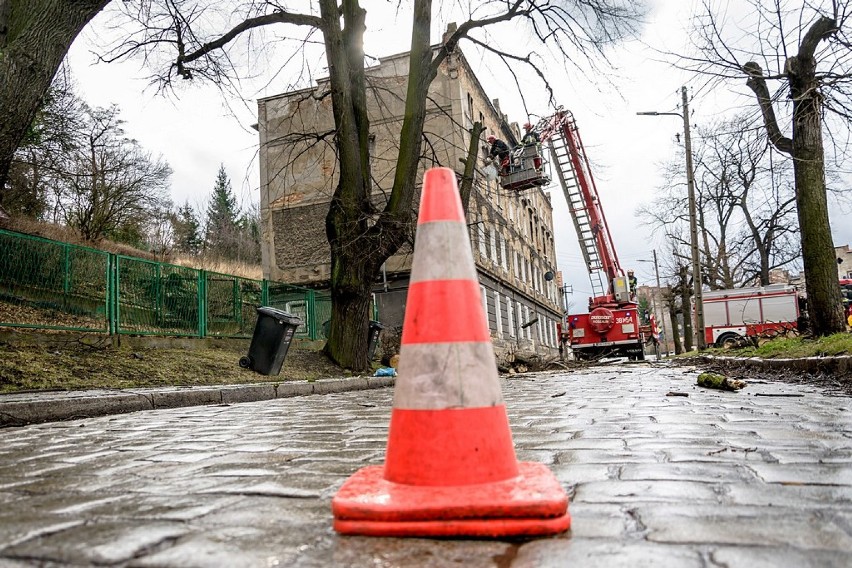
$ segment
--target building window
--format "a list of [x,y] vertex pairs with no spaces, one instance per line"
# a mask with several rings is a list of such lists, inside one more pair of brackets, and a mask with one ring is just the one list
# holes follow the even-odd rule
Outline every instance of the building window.
[[477,225],[478,241],[480,258],[483,259],[486,257],[487,253],[485,239],[485,228],[481,221]]
[[494,293],[495,310],[496,328],[496,334],[498,338],[502,338],[503,332],[501,306],[500,296],[499,292],[495,290]]
[[517,279],[519,276],[519,272],[518,263],[519,253],[515,252],[512,252],[513,263],[514,269],[514,274]]
[[473,96],[469,93],[467,93],[468,116],[471,122],[472,123],[474,119],[473,100]]
[[[529,324],[532,318],[532,312],[528,306],[525,306],[525,323]],[[526,329],[526,336],[528,340],[533,340],[532,325],[528,325]]]
[[506,305],[507,309],[508,328],[508,332],[510,337],[515,337],[514,320],[514,307],[513,303],[509,297],[507,297]]
[[519,338],[523,338],[524,334],[524,330],[520,327],[524,324],[522,306],[520,302],[516,302],[516,309],[517,323],[519,331]]
[[508,263],[507,250],[505,238],[501,236],[500,240],[501,258],[501,266],[508,272]]
[[485,318],[486,326],[490,329],[490,323],[488,313],[487,290],[483,285],[480,285],[480,289],[482,306]]
[[499,261],[497,254],[497,239],[498,237],[497,232],[497,228],[493,226],[490,236],[491,259],[495,264]]

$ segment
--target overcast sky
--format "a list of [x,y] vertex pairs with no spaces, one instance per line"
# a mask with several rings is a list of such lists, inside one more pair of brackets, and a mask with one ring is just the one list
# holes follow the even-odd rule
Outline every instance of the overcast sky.
[[[661,254],[668,246],[636,217],[637,208],[652,202],[662,182],[662,164],[679,154],[675,135],[683,132],[683,121],[677,116],[637,117],[636,111],[680,112],[680,86],[689,87],[692,128],[753,104],[745,84],[711,92],[701,89],[702,81],[670,66],[657,51],[681,52],[686,48],[689,20],[696,1],[650,1],[651,11],[641,39],[610,52],[615,68],[606,79],[577,73],[570,69],[549,78],[556,84],[558,103],[573,112],[590,159],[596,183],[622,266],[635,269],[641,284],[654,284],[653,265],[649,262],[655,249]],[[187,202],[201,210],[211,192],[219,165],[223,163],[243,207],[258,201],[257,132],[250,127],[256,122],[256,99],[289,90],[286,76],[245,85],[246,102],[224,98],[216,88],[199,84],[181,86],[180,95],[165,98],[148,87],[147,73],[137,61],[118,64],[93,64],[107,18],[100,16],[82,33],[68,55],[82,97],[92,106],[120,105],[126,132],[151,152],[162,154],[173,168],[172,195],[176,204]],[[561,190],[552,190],[558,265],[574,291],[573,306],[584,306],[591,289]],[[524,122],[527,117],[516,93],[503,87],[511,82],[506,70],[482,64],[465,49],[489,97],[500,99],[501,107],[511,121]],[[378,57],[408,50],[408,40],[390,14],[382,20],[376,19],[369,11],[365,52]],[[852,227],[847,212],[832,208],[834,245],[852,244]],[[545,93],[526,93],[531,103],[545,105]],[[547,114],[547,108],[529,108],[531,114]]]

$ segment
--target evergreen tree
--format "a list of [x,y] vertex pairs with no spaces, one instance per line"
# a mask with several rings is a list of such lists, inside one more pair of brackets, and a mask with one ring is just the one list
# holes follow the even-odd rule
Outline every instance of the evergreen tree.
[[207,217],[204,241],[205,252],[224,258],[232,258],[236,257],[234,245],[238,242],[240,233],[238,220],[240,213],[232,189],[230,181],[222,163],[219,169],[210,202],[207,209]]
[[240,237],[239,256],[238,260],[250,263],[261,263],[261,247],[260,245],[261,237],[259,213],[256,206],[251,206],[247,212],[242,215],[238,222]]
[[178,208],[177,212],[173,216],[172,221],[174,236],[174,245],[176,250],[188,255],[195,256],[199,254],[204,244],[201,237],[201,226],[193,208],[188,201],[183,206]]

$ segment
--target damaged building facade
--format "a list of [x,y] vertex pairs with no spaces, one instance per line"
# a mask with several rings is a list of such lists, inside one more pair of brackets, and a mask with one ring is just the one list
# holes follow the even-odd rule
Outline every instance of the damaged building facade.
[[[325,230],[325,218],[337,179],[331,96],[324,96],[328,85],[320,80],[316,86],[258,100],[258,115],[263,269],[264,278],[327,290],[330,276],[330,255]],[[501,189],[498,183],[477,175],[471,195],[467,217],[472,247],[481,286],[482,299],[499,362],[507,365],[518,354],[555,355],[558,345],[557,325],[563,310],[557,275],[551,198],[539,187],[519,193]],[[425,167],[443,166],[455,169],[460,178],[470,142],[470,129],[476,120],[484,125],[478,161],[488,154],[484,140],[490,133],[510,143],[519,138],[518,124],[509,124],[496,101],[490,101],[459,50],[445,60],[430,88],[419,180]],[[373,198],[380,211],[392,186],[400,128],[403,119],[408,67],[408,53],[381,59],[379,64],[368,69],[371,134],[370,156],[374,183]],[[373,289],[381,323],[391,329],[402,327],[411,261],[411,246],[406,246],[387,261]]]

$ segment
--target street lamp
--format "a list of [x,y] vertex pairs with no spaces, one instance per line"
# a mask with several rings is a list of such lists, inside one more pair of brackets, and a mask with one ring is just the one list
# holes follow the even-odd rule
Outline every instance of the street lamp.
[[691,253],[696,319],[696,332],[698,349],[702,350],[706,348],[704,333],[704,321],[702,287],[699,257],[694,176],[692,157],[688,105],[686,88],[684,85],[681,90],[682,95],[683,113],[649,111],[636,113],[637,115],[654,116],[677,116],[682,118],[684,125],[684,131],[687,177],[691,248]]

